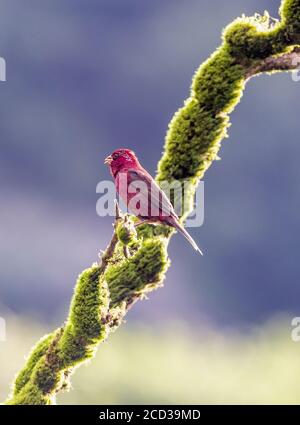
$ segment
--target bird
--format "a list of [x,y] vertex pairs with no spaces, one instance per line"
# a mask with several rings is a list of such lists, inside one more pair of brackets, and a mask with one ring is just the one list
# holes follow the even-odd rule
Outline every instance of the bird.
[[108,165],[111,175],[114,180],[116,190],[125,203],[129,211],[139,219],[137,225],[146,223],[167,225],[179,231],[188,241],[196,251],[203,255],[202,252],[192,237],[181,224],[168,197],[155,181],[151,175],[143,168],[134,152],[126,148],[120,148],[115,150],[108,156],[104,159],[104,164]]

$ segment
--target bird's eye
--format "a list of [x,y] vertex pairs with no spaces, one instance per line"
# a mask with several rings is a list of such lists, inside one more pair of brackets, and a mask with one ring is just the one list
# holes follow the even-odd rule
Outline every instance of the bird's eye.
[[114,153],[116,154],[112,154],[114,155],[112,156],[115,161],[119,156],[119,154],[118,153]]

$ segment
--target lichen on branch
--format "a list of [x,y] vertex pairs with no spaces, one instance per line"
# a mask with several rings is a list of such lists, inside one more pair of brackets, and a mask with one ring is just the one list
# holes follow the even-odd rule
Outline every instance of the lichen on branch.
[[[173,231],[165,226],[153,226],[145,224],[137,228],[137,234],[132,229],[129,216],[123,217],[117,207],[113,236],[106,250],[102,253],[100,264],[94,264],[80,275],[77,281],[67,321],[62,327],[40,340],[32,351],[24,367],[15,379],[12,392],[7,404],[50,404],[54,402],[56,393],[62,389],[66,388],[69,377],[76,367],[93,356],[100,342],[104,341],[110,333],[118,327],[127,311],[137,300],[143,298],[145,294],[161,286],[169,263],[167,252],[167,246]],[[190,96],[176,113],[170,123],[165,142],[164,153],[158,165],[157,181],[189,180],[190,184],[188,204],[193,205],[193,195],[199,181],[217,156],[221,141],[226,136],[229,125],[229,115],[240,100],[247,80],[262,72],[289,71],[297,68],[300,63],[300,0],[283,0],[280,9],[280,21],[272,20],[268,15],[238,18],[223,31],[222,44],[196,72],[193,79]]]

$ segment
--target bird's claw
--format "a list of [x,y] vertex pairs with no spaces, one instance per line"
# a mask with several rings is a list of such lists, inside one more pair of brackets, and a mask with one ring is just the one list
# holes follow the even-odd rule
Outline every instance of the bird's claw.
[[115,216],[116,220],[120,219],[121,217],[120,207],[119,206],[118,201],[119,200],[115,199]]
[[129,258],[131,256],[130,253],[129,249],[127,245],[124,245],[123,247],[123,251],[125,258]]

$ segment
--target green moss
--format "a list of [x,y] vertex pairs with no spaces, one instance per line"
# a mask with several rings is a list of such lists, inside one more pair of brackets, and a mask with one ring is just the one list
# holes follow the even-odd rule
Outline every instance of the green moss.
[[[41,341],[31,355],[25,369],[20,373],[16,380],[16,385],[13,397],[9,400],[7,404],[50,404],[52,395],[57,387],[60,380],[59,365],[56,348],[58,339],[61,334],[61,329],[59,329],[45,339]],[[27,379],[23,379],[25,375]]]
[[109,301],[109,293],[105,282],[100,281],[101,271],[99,266],[96,264],[90,268],[81,273],[76,284],[74,296],[71,304],[70,313],[68,321],[72,326],[77,335],[86,337],[91,340],[101,338],[103,330],[100,319],[102,313],[108,309]]
[[65,329],[59,342],[59,354],[61,361],[65,367],[75,366],[78,362],[86,360],[92,356],[97,343],[105,339],[108,331],[106,324],[101,320],[108,314],[109,300],[109,293],[106,282],[101,277],[101,271],[99,265],[93,265],[92,267],[84,271],[79,277],[75,287],[75,291],[71,305],[69,317],[65,327]]
[[273,54],[273,49],[272,40],[273,34],[266,32],[260,32],[254,24],[248,23],[238,20],[238,21],[229,26],[224,34],[224,39],[228,45],[229,51],[233,57],[243,60],[246,58],[257,59],[265,58]]
[[61,379],[61,373],[59,369],[59,363],[49,362],[47,356],[42,356],[36,363],[29,380],[11,400],[6,404],[11,404],[42,405],[52,404],[52,399],[60,385]]
[[36,385],[31,382],[29,382],[22,390],[19,394],[16,395],[13,399],[9,400],[6,404],[11,405],[47,405],[52,404],[51,401],[51,397],[47,396],[44,395]]
[[49,404],[53,395],[60,384],[65,371],[90,358],[94,353],[97,344],[107,336],[108,326],[103,319],[108,315],[109,294],[106,282],[100,279],[100,269],[99,265],[94,265],[79,276],[71,305],[69,317],[64,328],[60,329],[41,340],[31,354],[24,369],[20,373],[16,379],[13,396],[8,404],[32,404],[32,398],[39,404]]
[[188,180],[195,186],[211,163],[217,156],[221,139],[225,137],[228,124],[228,114],[240,100],[244,86],[244,70],[242,66],[236,63],[229,53],[227,47],[223,46],[204,63],[194,75],[190,97],[175,115],[170,124],[166,139],[164,155],[159,163],[157,181]]
[[280,10],[280,14],[282,18],[283,24],[286,29],[287,39],[295,43],[300,43],[300,0],[283,0]]
[[45,395],[49,395],[57,389],[57,384],[61,381],[59,370],[59,363],[55,364],[47,362],[46,358],[42,358],[39,362],[32,379],[36,387]]
[[32,350],[27,360],[26,365],[19,373],[16,379],[14,384],[14,388],[13,392],[14,396],[24,387],[29,380],[31,376],[32,372],[38,361],[46,352],[50,345],[54,337],[55,332],[50,334],[43,337],[36,345]]
[[126,222],[125,220],[119,223],[118,224],[116,228],[116,233],[119,240],[123,245],[131,245],[136,244],[137,240],[137,233],[133,223],[130,219],[126,219]]
[[145,224],[143,224],[137,227],[137,234],[139,239],[151,239],[155,237],[160,236],[167,238],[170,237],[173,231],[171,227],[166,225]]
[[168,266],[168,262],[166,248],[166,242],[160,238],[156,238],[151,240],[145,240],[140,248],[135,255],[126,260],[120,265],[112,265],[106,272],[105,276],[109,289],[111,297],[111,306],[113,307],[126,300],[146,292],[160,283],[163,276]]

